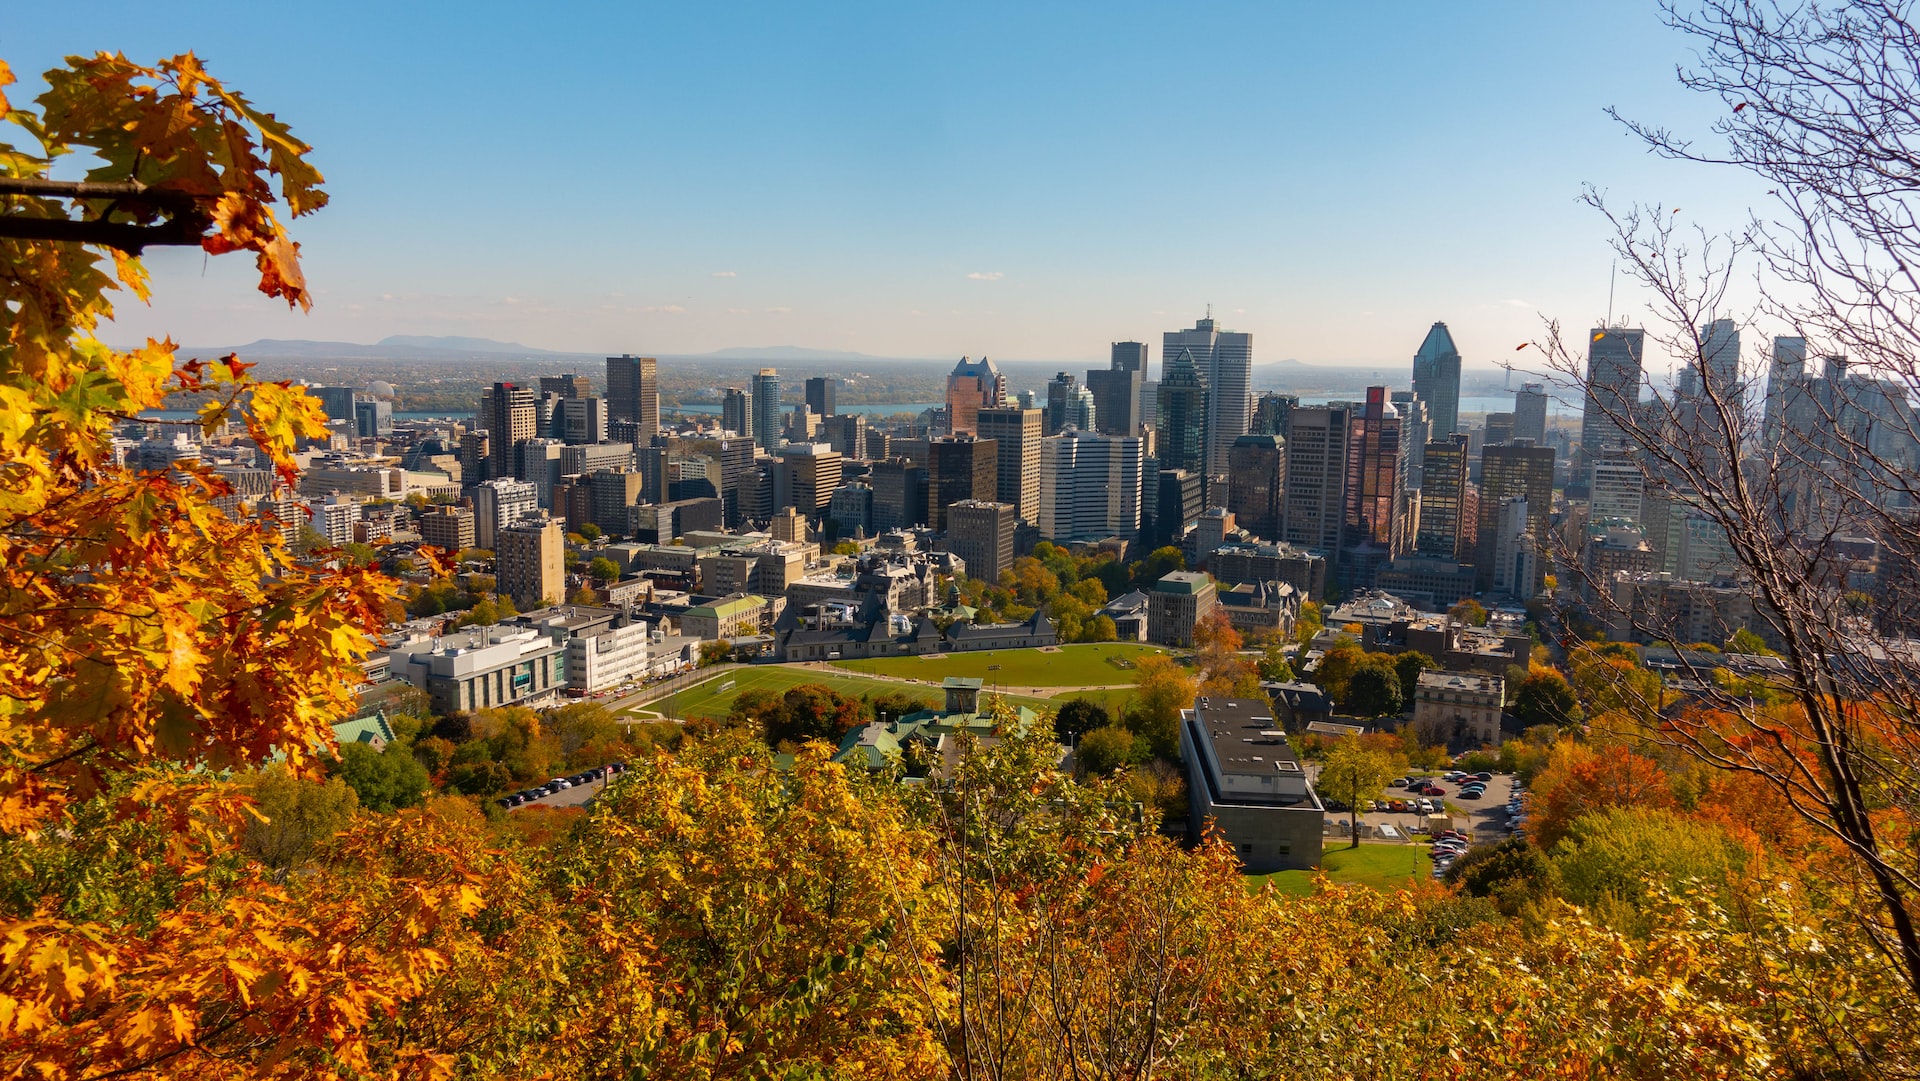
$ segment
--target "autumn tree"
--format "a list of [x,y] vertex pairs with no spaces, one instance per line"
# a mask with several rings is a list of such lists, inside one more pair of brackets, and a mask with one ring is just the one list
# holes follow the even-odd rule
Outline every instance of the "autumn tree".
[[1194,658],[1203,676],[1200,693],[1214,696],[1236,698],[1257,698],[1262,696],[1257,662],[1242,655],[1243,639],[1224,611],[1216,608],[1209,616],[1195,624],[1193,630]]
[[1584,815],[1613,808],[1630,807],[1668,808],[1675,804],[1670,780],[1654,761],[1616,746],[1597,750],[1583,743],[1564,740],[1555,743],[1547,765],[1534,780],[1530,792],[1528,834],[1539,844],[1549,848],[1570,830],[1574,822]]
[[1407,650],[1395,657],[1393,662],[1394,668],[1398,676],[1402,700],[1406,703],[1411,703],[1415,700],[1420,672],[1440,670],[1440,666],[1435,660],[1423,652],[1415,650]]
[[337,777],[323,783],[300,778],[283,766],[276,764],[254,774],[246,783],[259,817],[248,824],[242,844],[246,853],[277,873],[282,882],[287,874],[305,864],[324,845],[346,828],[359,804],[355,790]]
[[1512,712],[1525,727],[1547,724],[1565,726],[1580,717],[1578,701],[1566,678],[1555,669],[1535,665],[1512,693]]
[[1359,845],[1358,818],[1362,803],[1380,798],[1396,767],[1394,761],[1382,753],[1365,748],[1357,738],[1349,737],[1336,744],[1328,754],[1315,783],[1317,791],[1346,805],[1349,810],[1353,848]]
[[1124,721],[1126,727],[1144,740],[1154,756],[1175,760],[1179,754],[1178,725],[1181,710],[1192,708],[1198,692],[1198,683],[1189,671],[1164,654],[1150,654],[1140,657],[1136,669],[1136,691],[1128,706]]
[[1399,715],[1403,710],[1400,676],[1393,668],[1381,663],[1370,661],[1356,670],[1348,681],[1346,698],[1342,705],[1348,712],[1359,716],[1374,717]]

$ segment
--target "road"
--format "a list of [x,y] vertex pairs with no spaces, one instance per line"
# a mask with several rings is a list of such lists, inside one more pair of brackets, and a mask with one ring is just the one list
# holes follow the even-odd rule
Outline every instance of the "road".
[[534,807],[561,808],[582,806],[602,791],[611,777],[606,777],[562,790],[551,795],[508,809],[513,812]]
[[[1486,793],[1477,801],[1459,799],[1457,785],[1433,779],[1447,794],[1443,799],[1466,814],[1468,832],[1474,840],[1496,840],[1507,835],[1505,806],[1511,794],[1514,777],[1510,774],[1496,774],[1488,783]],[[1359,817],[1368,826],[1392,825],[1405,837],[1413,826],[1424,826],[1424,817],[1414,813],[1366,812]],[[1326,819],[1336,832],[1329,837],[1340,837],[1340,824],[1350,822],[1349,812],[1327,811]],[[1415,799],[1417,794],[1395,787],[1384,792],[1382,802],[1395,798]],[[1310,777],[1317,780],[1318,763],[1308,763]],[[1455,829],[1461,826],[1455,817]]]

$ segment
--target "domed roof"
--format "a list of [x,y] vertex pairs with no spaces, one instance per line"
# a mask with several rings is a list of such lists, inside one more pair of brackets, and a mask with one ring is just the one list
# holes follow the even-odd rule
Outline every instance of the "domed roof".
[[381,397],[393,397],[397,394],[394,386],[389,382],[377,380],[368,384],[367,391],[371,394]]

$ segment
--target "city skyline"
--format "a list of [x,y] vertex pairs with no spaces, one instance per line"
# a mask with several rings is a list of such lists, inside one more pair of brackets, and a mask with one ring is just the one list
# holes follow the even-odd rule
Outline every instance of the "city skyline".
[[[1104,12],[1097,23],[1065,13],[795,11],[593,12],[596,33],[556,50],[527,14],[494,8],[453,24],[432,11],[353,10],[302,31],[300,52],[260,54],[249,43],[291,14],[256,13],[244,28],[215,11],[167,13],[114,5],[91,27],[28,10],[13,29],[21,101],[62,54],[108,47],[140,60],[195,46],[213,70],[255,90],[312,142],[335,201],[297,229],[317,297],[312,315],[293,315],[231,287],[242,269],[180,252],[154,252],[155,307],[122,304],[115,340],[165,331],[193,343],[289,338],[371,341],[393,334],[465,334],[578,353],[672,355],[785,344],[890,357],[989,356],[1082,363],[1111,340],[1147,340],[1213,306],[1222,325],[1259,336],[1266,359],[1368,367],[1397,363],[1433,320],[1449,321],[1469,369],[1496,364],[1548,316],[1585,326],[1606,311],[1608,278],[1603,222],[1575,201],[1586,182],[1626,199],[1666,200],[1708,226],[1735,226],[1758,194],[1645,156],[1601,110],[1610,105],[1687,128],[1707,113],[1670,79],[1683,50],[1648,3],[1623,10],[1542,12],[1503,3],[1468,12],[1408,11],[1384,22],[1359,12],[1220,7],[1197,15],[1137,9]],[[473,147],[514,144],[538,129],[531,169],[582,196],[571,214],[503,214],[526,171],[471,166]],[[1221,63],[1176,73],[1150,62],[1171,31],[1212,30]],[[1227,146],[1236,167],[1197,173],[1155,148],[1171,140]],[[653,42],[721,37],[729,53],[658,48]],[[814,60],[851,51],[860,61],[832,74]],[[621,75],[637,54],[654,74],[638,84]],[[1143,73],[1121,85],[1091,73],[1128,69]],[[1615,314],[1635,310],[1624,288]]]

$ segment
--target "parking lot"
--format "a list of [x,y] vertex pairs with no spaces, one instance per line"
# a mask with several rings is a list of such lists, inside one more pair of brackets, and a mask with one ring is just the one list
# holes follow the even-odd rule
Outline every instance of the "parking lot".
[[[1510,774],[1496,774],[1487,784],[1486,793],[1476,801],[1459,798],[1460,785],[1441,781],[1437,775],[1427,779],[1447,793],[1442,797],[1436,797],[1453,810],[1453,828],[1466,830],[1476,841],[1501,839],[1508,834],[1505,806],[1512,792],[1514,777]],[[1421,836],[1425,828],[1425,817],[1415,812],[1367,811],[1359,817],[1369,828],[1363,837],[1379,839],[1379,826],[1390,825],[1404,839]],[[1333,836],[1341,836],[1341,824],[1350,821],[1349,812],[1328,810],[1326,817]],[[1394,799],[1414,800],[1418,795],[1402,787],[1387,789],[1380,803]],[[1310,774],[1317,781],[1317,763],[1306,763]]]

